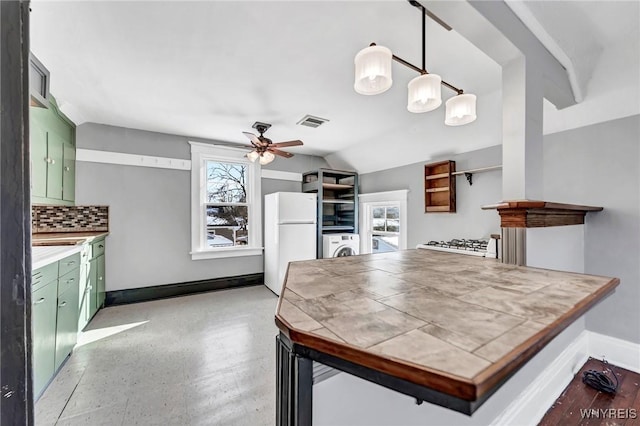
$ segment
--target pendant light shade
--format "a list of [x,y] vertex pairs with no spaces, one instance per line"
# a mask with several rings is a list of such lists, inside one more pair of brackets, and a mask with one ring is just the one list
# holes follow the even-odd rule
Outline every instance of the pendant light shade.
[[354,88],[357,93],[365,95],[373,95],[383,93],[391,87],[392,83],[392,53],[388,48],[381,46],[370,46],[357,53],[355,60],[355,77]]
[[451,126],[457,126],[470,123],[476,120],[476,96],[472,94],[462,94],[453,97],[447,100],[446,103],[445,124]]
[[264,165],[268,164],[274,160],[275,156],[275,155],[268,151],[266,151],[260,156],[259,161],[260,165]]
[[252,151],[247,154],[247,158],[252,162],[255,162],[259,157],[260,155],[256,150]]
[[408,101],[407,110],[413,113],[421,113],[431,111],[439,107],[442,103],[441,94],[441,84],[442,80],[440,76],[435,74],[423,74],[409,81],[408,88]]

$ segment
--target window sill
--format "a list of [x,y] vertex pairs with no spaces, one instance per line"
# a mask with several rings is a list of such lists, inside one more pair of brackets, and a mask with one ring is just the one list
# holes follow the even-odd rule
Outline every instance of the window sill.
[[199,260],[223,258],[247,256],[255,256],[263,254],[263,247],[257,248],[231,248],[209,249],[194,251],[190,253],[193,260]]

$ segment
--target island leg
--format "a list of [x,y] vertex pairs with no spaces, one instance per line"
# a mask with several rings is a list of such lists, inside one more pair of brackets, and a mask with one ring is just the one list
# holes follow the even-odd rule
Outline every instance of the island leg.
[[283,333],[276,337],[276,426],[312,426],[312,403],[313,371],[312,360],[294,353],[292,343]]

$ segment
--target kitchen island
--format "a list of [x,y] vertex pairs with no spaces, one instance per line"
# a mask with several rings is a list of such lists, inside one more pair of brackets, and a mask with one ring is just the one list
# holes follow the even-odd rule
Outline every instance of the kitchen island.
[[502,264],[496,260],[425,250],[407,250],[397,252],[290,263],[274,319],[281,332],[277,344],[278,424],[311,425],[313,360],[404,394],[470,415],[519,369],[557,335],[619,285],[619,279]]

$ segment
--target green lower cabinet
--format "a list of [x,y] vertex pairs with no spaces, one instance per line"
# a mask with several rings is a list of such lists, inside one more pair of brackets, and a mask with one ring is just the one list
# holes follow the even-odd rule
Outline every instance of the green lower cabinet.
[[88,278],[90,264],[88,259],[90,258],[91,246],[87,244],[83,249],[81,253],[81,257],[78,305],[78,330],[80,331],[84,329],[90,320],[89,311],[90,290],[89,287],[89,276]]
[[34,291],[32,295],[32,351],[33,365],[34,395],[39,395],[55,372],[56,334],[57,292],[57,279]]
[[88,319],[90,319],[94,316],[98,309],[97,301],[98,301],[97,295],[98,291],[98,259],[96,258],[90,260],[89,264],[88,283],[88,291],[89,289],[88,298],[89,298],[88,302],[89,312]]
[[96,293],[97,300],[96,304],[98,309],[104,307],[105,298],[106,292],[105,286],[106,282],[105,273],[105,255],[101,255],[96,258],[97,274],[97,295]]
[[59,279],[58,286],[59,292],[57,304],[56,338],[55,363],[55,370],[57,370],[65,359],[72,351],[77,342],[78,326],[78,314],[79,288],[78,283],[80,275],[80,269],[78,268]]

